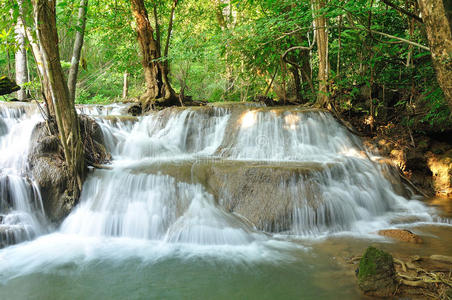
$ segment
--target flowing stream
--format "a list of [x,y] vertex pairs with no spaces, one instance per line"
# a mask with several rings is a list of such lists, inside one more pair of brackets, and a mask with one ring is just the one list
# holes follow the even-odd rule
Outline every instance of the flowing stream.
[[327,112],[294,108],[268,108],[239,105],[180,109],[172,108],[140,117],[122,116],[126,108],[121,105],[79,107],[79,112],[93,116],[102,129],[106,146],[113,156],[112,169],[92,169],[83,187],[80,202],[66,219],[55,229],[45,221],[41,196],[32,178],[27,177],[27,149],[33,127],[41,120],[39,111],[30,105],[0,105],[0,246],[26,241],[0,250],[0,299],[125,299],[174,298],[219,299],[332,298],[360,298],[351,280],[338,283],[336,278],[327,279],[335,289],[316,283],[318,272],[336,270],[327,257],[313,250],[317,241],[343,236],[358,240],[388,242],[375,234],[379,229],[436,223],[436,211],[424,204],[392,175],[391,168],[378,162],[378,157],[363,146],[361,141],[346,130]]

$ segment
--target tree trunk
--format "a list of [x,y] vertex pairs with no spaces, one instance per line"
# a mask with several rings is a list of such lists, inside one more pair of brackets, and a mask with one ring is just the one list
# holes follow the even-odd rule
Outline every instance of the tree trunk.
[[[144,71],[146,87],[146,92],[142,95],[140,100],[145,110],[149,109],[157,100],[160,104],[167,105],[178,105],[178,99],[168,80],[167,68],[160,61],[161,57],[160,46],[160,41],[154,38],[154,31],[150,23],[145,5],[143,0],[131,0],[132,11],[136,21],[136,29],[138,40],[142,55],[142,64]],[[156,23],[158,22],[156,13],[155,15]]]
[[48,78],[50,89],[52,103],[54,110],[60,139],[63,149],[68,172],[72,179],[72,183],[68,188],[75,200],[79,197],[85,173],[85,166],[84,151],[81,138],[80,126],[74,104],[70,99],[68,89],[60,62],[58,43],[58,38],[56,24],[56,12],[55,10],[56,0],[33,0],[34,12],[34,16],[38,40],[42,50],[43,68]]
[[19,18],[21,22],[22,26],[22,32],[23,36],[27,39],[31,47],[32,53],[34,57],[37,66],[38,74],[41,84],[41,90],[46,106],[47,111],[49,115],[54,115],[54,111],[52,101],[52,97],[51,95],[49,79],[45,71],[44,67],[43,57],[40,45],[39,46],[34,37],[35,36],[26,25],[24,21],[24,14],[22,10],[20,10]]
[[[233,69],[232,65],[230,63],[230,54],[229,56],[230,49],[229,42],[226,42],[225,47],[225,64],[226,64],[225,68],[226,73],[225,94],[226,96],[234,90],[234,86]],[[224,4],[222,0],[214,0],[215,4],[216,8],[215,7],[217,21],[219,26],[223,33],[227,31],[229,23],[231,18],[227,16],[225,18],[223,10]],[[230,15],[232,12],[232,8],[229,0],[229,8],[228,8]]]
[[69,71],[68,80],[68,88],[70,101],[74,102],[75,99],[76,85],[77,78],[82,47],[84,40],[84,35],[86,23],[86,16],[88,4],[88,0],[81,0],[79,9],[78,14],[78,29],[76,33],[75,38],[72,57],[71,62],[71,66]]
[[342,16],[341,14],[338,18],[339,19],[338,22],[338,52],[337,57],[336,74],[336,82],[340,81],[340,64],[341,42]]
[[[15,56],[16,83],[22,88],[17,92],[17,96],[18,100],[23,101],[28,98],[27,91],[23,86],[24,84],[28,82],[27,56],[25,45],[25,38],[24,33],[22,29],[23,26],[21,18],[17,18],[17,23],[15,27],[16,40],[18,47]],[[23,15],[23,10],[22,6],[23,2],[22,0],[18,0],[17,3],[19,7],[20,14]]]
[[298,70],[298,68],[292,66],[290,67],[290,71],[292,74],[294,79],[295,95],[297,100],[301,100],[302,91],[301,88],[301,82]]
[[322,107],[326,107],[328,104],[328,77],[329,73],[328,50],[328,46],[327,21],[325,15],[317,15],[319,10],[324,9],[326,0],[314,0],[314,8],[316,12],[316,16],[314,20],[315,25],[315,29],[317,32],[317,42],[319,62],[319,69],[318,74],[319,86],[317,100],[317,104]]
[[444,94],[445,98],[452,112],[452,42],[451,29],[442,0],[419,0],[419,6],[422,14],[422,18],[426,27],[426,30],[431,52],[433,62],[436,73],[437,80]]

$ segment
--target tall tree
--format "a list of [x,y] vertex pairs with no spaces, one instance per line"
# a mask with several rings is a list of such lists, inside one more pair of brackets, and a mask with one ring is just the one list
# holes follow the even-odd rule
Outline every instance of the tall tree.
[[328,48],[328,41],[327,20],[324,12],[320,11],[324,9],[326,0],[314,0],[313,5],[316,15],[314,20],[317,42],[319,65],[318,74],[319,86],[317,100],[318,105],[324,107],[328,105],[328,87],[329,71]]
[[85,29],[86,25],[86,16],[88,4],[88,0],[81,0],[79,9],[78,14],[78,24],[73,47],[73,52],[71,62],[71,66],[69,72],[67,85],[68,85],[69,96],[72,103],[75,99],[75,95],[77,78],[79,68],[79,64],[81,55],[81,50],[83,45]]
[[452,42],[451,25],[446,14],[445,8],[442,0],[419,0],[419,6],[422,14],[422,18],[426,27],[427,35],[429,42],[432,58],[436,73],[436,77],[452,112]]
[[168,76],[169,69],[167,59],[168,54],[175,8],[178,2],[177,0],[173,1],[164,52],[164,56],[161,55],[161,36],[157,8],[154,2],[153,10],[156,29],[153,28],[149,20],[148,13],[143,0],[131,0],[132,12],[135,18],[137,36],[142,55],[142,64],[144,72],[146,87],[146,91],[140,98],[142,104],[145,110],[149,108],[156,103],[163,106],[176,105],[180,103],[176,94],[171,86]]
[[[25,37],[23,29],[22,19],[17,17],[17,22],[15,26],[16,41],[17,45],[17,49],[15,53],[15,61],[16,79],[16,83],[22,87],[17,93],[18,100],[23,101],[27,99],[27,90],[22,86],[28,82],[27,54],[25,43]],[[18,0],[17,2],[19,9],[19,14],[22,15],[23,13],[23,0]]]
[[56,21],[56,0],[33,0],[33,7],[37,36],[42,55],[44,72],[48,78],[50,88],[51,104],[55,113],[54,117],[56,121],[60,140],[63,147],[66,165],[73,182],[70,187],[72,195],[75,199],[79,196],[85,174],[85,167],[84,150],[82,144],[79,120],[73,103],[70,98],[68,89],[60,62]]

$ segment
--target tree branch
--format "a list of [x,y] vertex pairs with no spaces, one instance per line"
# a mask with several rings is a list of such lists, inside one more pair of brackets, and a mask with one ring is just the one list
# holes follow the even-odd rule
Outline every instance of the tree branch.
[[170,39],[173,25],[173,22],[175,9],[178,3],[178,0],[174,0],[173,3],[170,16],[168,28],[166,41],[163,56],[167,59],[169,48]]
[[405,9],[398,6],[397,6],[388,0],[381,0],[382,2],[400,12],[412,18],[421,23],[423,23],[423,19],[413,13]]
[[161,51],[160,53],[161,37],[160,26],[158,22],[158,16],[156,4],[154,2],[153,9],[153,15],[155,23],[155,28],[157,45],[158,47],[157,51],[159,54],[160,55]]

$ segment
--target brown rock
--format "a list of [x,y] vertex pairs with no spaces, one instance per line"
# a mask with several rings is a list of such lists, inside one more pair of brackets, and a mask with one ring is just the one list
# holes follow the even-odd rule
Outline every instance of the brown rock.
[[377,233],[380,235],[392,238],[400,241],[414,243],[418,244],[423,243],[423,240],[417,235],[408,230],[402,229],[388,229],[386,230],[381,230]]

